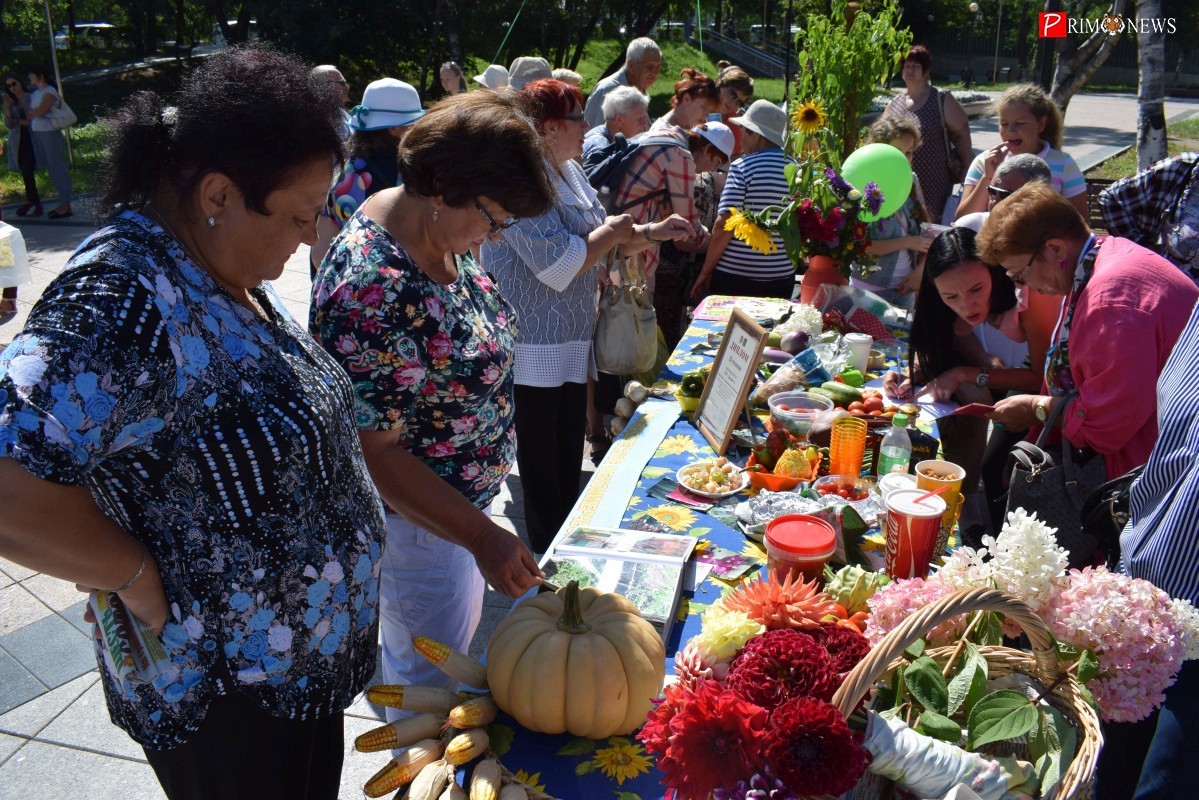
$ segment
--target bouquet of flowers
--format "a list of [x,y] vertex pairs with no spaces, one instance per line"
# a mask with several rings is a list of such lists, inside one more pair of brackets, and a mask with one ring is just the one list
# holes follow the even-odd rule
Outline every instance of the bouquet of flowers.
[[773,233],[778,235],[790,260],[798,266],[803,258],[825,256],[836,262],[847,278],[851,262],[869,271],[875,260],[865,252],[871,243],[867,223],[860,218],[865,208],[877,216],[885,197],[877,184],[871,182],[857,188],[843,178],[836,169],[838,154],[831,146],[831,132],[824,127],[826,117],[820,105],[813,102],[802,103],[791,119],[792,134],[788,137],[788,149],[797,162],[785,168],[790,200],[783,206],[770,206],[758,211],[746,209],[734,210],[724,226],[737,238],[762,253],[775,252]]
[[[927,579],[903,579],[881,588],[871,598],[867,636],[875,643],[914,611],[961,588],[994,587],[1025,601],[1047,624],[1079,681],[1094,694],[1102,720],[1135,721],[1147,717],[1164,699],[1164,692],[1173,682],[1184,660],[1199,657],[1199,614],[1189,602],[1172,599],[1150,583],[1101,568],[1066,571],[1067,553],[1055,543],[1054,530],[1022,510],[1011,513],[998,538],[984,537],[981,549],[959,548]],[[926,637],[930,646],[954,643],[964,637],[979,644],[1000,644],[1002,634],[1015,635],[1019,632],[998,619],[958,620],[943,623]]]
[[816,584],[770,578],[744,583],[704,613],[702,629],[675,658],[678,681],[670,685],[638,736],[664,773],[669,797],[679,800],[771,798],[775,800],[842,793],[854,787],[871,759],[862,745],[863,732],[851,730],[842,714],[829,702],[847,672],[870,650],[866,639]]

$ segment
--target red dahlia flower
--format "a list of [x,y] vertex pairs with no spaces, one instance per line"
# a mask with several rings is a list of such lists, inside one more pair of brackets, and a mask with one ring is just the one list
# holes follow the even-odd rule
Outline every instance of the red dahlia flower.
[[859,663],[870,651],[869,641],[862,635],[856,631],[835,623],[822,625],[819,629],[809,631],[813,638],[822,645],[828,654],[834,671],[838,673],[846,673]]
[[664,784],[674,789],[676,798],[690,800],[705,800],[718,788],[733,785],[739,780],[755,773],[762,765],[763,739],[768,724],[768,712],[712,681],[701,681],[693,691],[685,692],[685,699],[669,722],[671,738],[665,752],[656,764],[665,774]]
[[830,700],[840,683],[827,652],[813,637],[802,631],[790,629],[781,629],[767,632],[751,639],[732,663],[726,683],[732,689],[751,702],[768,709],[772,709],[795,697],[804,696]]
[[648,715],[647,721],[637,735],[649,753],[660,755],[664,754],[669,746],[671,733],[670,723],[677,712],[687,701],[692,692],[684,684],[677,682],[666,686],[663,700],[655,700],[655,705]]
[[806,697],[797,697],[776,708],[771,714],[765,749],[766,762],[775,775],[798,796],[840,795],[853,788],[870,763],[869,753],[860,745],[861,734],[852,733],[838,710],[828,703]]

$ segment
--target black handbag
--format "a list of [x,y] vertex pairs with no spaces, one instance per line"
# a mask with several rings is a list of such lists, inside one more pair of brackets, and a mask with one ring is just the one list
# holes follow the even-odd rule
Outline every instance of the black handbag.
[[1012,452],[1012,462],[1006,508],[1008,513],[1021,508],[1056,530],[1057,543],[1068,551],[1069,568],[1082,567],[1092,562],[1100,546],[1094,531],[1084,530],[1083,509],[1089,500],[1106,480],[1106,469],[1103,457],[1091,451],[1073,447],[1063,434],[1060,452],[1052,452],[1045,448],[1047,438],[1069,401],[1068,396],[1054,409],[1036,443],[1018,442]]
[[1096,541],[1099,550],[1106,556],[1108,564],[1114,567],[1119,562],[1120,554],[1120,536],[1131,515],[1131,486],[1145,468],[1142,464],[1119,477],[1103,483],[1088,496],[1081,509],[1081,522],[1083,533]]

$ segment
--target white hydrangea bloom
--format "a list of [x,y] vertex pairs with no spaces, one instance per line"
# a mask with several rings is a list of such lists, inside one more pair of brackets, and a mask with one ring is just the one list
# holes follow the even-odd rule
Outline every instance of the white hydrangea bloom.
[[1010,513],[998,538],[984,537],[982,542],[993,558],[989,564],[994,584],[997,588],[1023,600],[1039,613],[1049,602],[1057,591],[1055,581],[1065,575],[1068,561],[1067,552],[1057,544],[1054,534],[1055,530],[1021,509]]
[[957,590],[993,586],[992,564],[983,562],[989,553],[984,549],[977,550],[964,546],[956,549],[944,559],[944,563],[935,574],[935,579]]
[[1189,601],[1175,598],[1172,602],[1172,610],[1179,626],[1186,650],[1185,660],[1199,659],[1199,611]]
[[774,329],[781,335],[797,331],[805,333],[810,337],[815,337],[823,331],[823,322],[820,310],[811,305],[803,304],[793,305],[792,315]]

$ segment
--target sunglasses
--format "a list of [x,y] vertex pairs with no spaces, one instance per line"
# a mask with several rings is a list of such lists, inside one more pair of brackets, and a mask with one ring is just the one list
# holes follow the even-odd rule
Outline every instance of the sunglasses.
[[512,227],[519,222],[520,218],[515,216],[509,217],[501,222],[497,222],[487,210],[476,199],[474,202],[476,208],[490,226],[491,232],[491,236],[495,234]]
[[1015,191],[1011,190],[1007,190],[994,186],[988,185],[987,188],[988,195],[992,198],[998,201],[1006,198],[1012,195]]
[[6,84],[7,88],[18,89],[16,88],[21,88],[21,84],[14,82],[7,82]]

